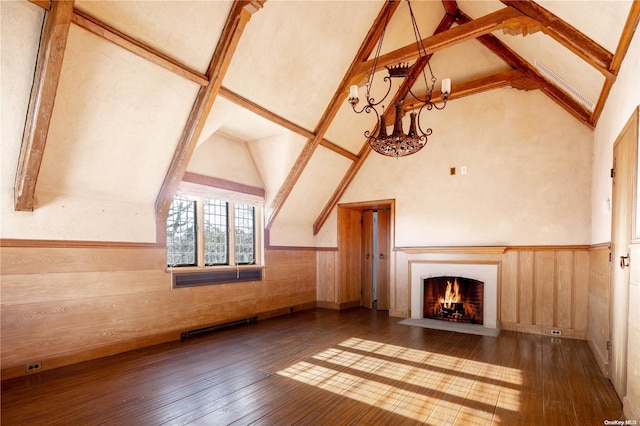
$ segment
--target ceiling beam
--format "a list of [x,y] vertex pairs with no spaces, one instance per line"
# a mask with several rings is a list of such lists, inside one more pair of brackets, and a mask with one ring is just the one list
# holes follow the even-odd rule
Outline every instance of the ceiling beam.
[[610,70],[613,56],[609,51],[543,7],[530,0],[500,0],[503,4],[510,6],[518,10],[525,15],[540,22],[542,31],[557,41],[568,49],[604,74],[608,79],[612,78],[612,74]]
[[387,18],[392,16],[400,2],[396,1],[392,2],[385,2],[340,84],[329,104],[325,110],[314,132],[314,137],[308,140],[268,209],[266,213],[266,228],[270,229],[274,222],[276,217],[308,163],[345,99],[348,92],[349,86],[358,66],[370,56],[385,27]]
[[454,18],[456,18],[459,12],[459,8],[457,4],[457,0],[442,0],[442,3],[445,10],[445,13],[449,15]]
[[[540,85],[539,89],[553,100],[564,109],[588,127],[593,128],[590,122],[591,112],[560,89],[542,77],[534,67],[498,39],[498,38],[491,34],[486,34],[478,37],[478,40],[495,54],[502,59],[513,68],[519,70],[530,79],[538,81]],[[472,21],[470,17],[461,11],[458,21],[461,25],[467,22]]]
[[[346,172],[338,186],[314,223],[313,228],[314,236],[318,233],[346,190],[366,160],[371,150],[367,139],[363,144],[357,159]],[[414,64],[411,69],[409,77],[405,78],[398,90],[389,104],[392,105],[405,98],[412,85],[431,59],[432,54],[429,54],[425,57],[419,57]],[[455,15],[447,13],[454,8],[449,4],[449,9],[445,8],[446,13],[433,34],[440,34],[447,31],[456,22],[457,13]],[[384,112],[387,117],[395,113],[394,108],[389,108]],[[372,133],[376,132],[377,126]],[[457,5],[455,9],[457,11]]]
[[[299,135],[309,139],[316,137],[313,132],[298,125],[249,100],[222,86],[219,92],[221,96],[239,106],[256,114]],[[355,161],[357,157],[352,153],[325,139],[322,139],[319,144],[326,147],[337,153]]]
[[[515,88],[521,90],[532,90],[539,89],[541,84],[539,81],[528,76],[520,70],[515,69],[452,85],[451,93],[448,98],[448,101],[462,98],[495,89],[502,88]],[[414,101],[411,105],[407,102],[403,107],[403,112],[407,112],[420,107],[425,103]],[[437,103],[442,102],[441,91],[434,91],[432,97],[432,102]]]
[[222,86],[219,92],[221,96],[237,105],[254,113],[299,135],[309,138],[313,138],[315,136],[312,131],[306,129],[280,116],[253,102]]
[[73,13],[74,1],[56,0],[51,4],[51,8],[45,15],[36,64],[33,85],[30,97],[14,186],[14,208],[18,211],[33,211],[36,185],[42,161],[57,92],[69,30]]
[[82,28],[133,53],[138,56],[202,86],[206,86],[209,82],[207,76],[150,47],[115,29],[94,17],[76,9],[73,16],[72,22]]
[[318,144],[333,151],[338,154],[342,155],[352,161],[356,161],[360,158],[358,156],[336,144],[325,139],[322,139]]
[[[422,40],[425,48],[428,53],[432,53],[462,42],[478,38],[480,36],[502,28],[509,23],[510,27],[514,21],[517,21],[525,17],[520,12],[511,7],[507,7],[479,18],[464,23],[440,33],[431,36]],[[385,66],[394,65],[400,62],[406,62],[414,60],[418,58],[419,54],[416,43],[414,43],[380,56],[378,59],[375,71],[382,69]],[[354,77],[369,73],[375,59],[371,59],[360,64],[354,74]]]
[[[611,64],[610,69],[614,76],[617,76],[622,62],[627,52],[639,24],[640,20],[640,1],[636,0],[632,4],[626,23]],[[595,127],[603,110],[615,80],[616,79],[609,79],[605,81],[598,101],[591,118],[591,124]]]
[[186,171],[187,166],[190,160],[215,99],[220,89],[222,82],[239,42],[244,29],[253,14],[262,8],[265,0],[247,0],[245,1],[234,1],[206,74],[209,84],[200,88],[176,149],[167,173],[155,203],[156,213],[156,225],[158,242],[166,240],[166,220],[172,200]]
[[[117,30],[96,18],[79,10],[76,9],[72,18],[72,22],[76,25],[141,57],[172,72],[196,83],[202,86],[206,86],[209,81],[205,75],[154,49]],[[46,10],[50,10],[50,0],[28,0],[32,3],[41,7]]]

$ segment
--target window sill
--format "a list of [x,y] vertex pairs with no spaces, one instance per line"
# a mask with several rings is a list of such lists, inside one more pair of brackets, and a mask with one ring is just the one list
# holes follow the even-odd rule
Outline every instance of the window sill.
[[243,265],[231,266],[227,265],[213,266],[182,266],[166,267],[165,271],[168,273],[172,272],[173,274],[190,273],[224,270],[229,271],[235,271],[238,269],[262,269],[266,268],[262,265],[254,264],[249,265]]

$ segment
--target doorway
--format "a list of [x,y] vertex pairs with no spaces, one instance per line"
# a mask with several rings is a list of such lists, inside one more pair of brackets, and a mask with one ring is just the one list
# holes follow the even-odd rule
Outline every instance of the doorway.
[[394,206],[394,200],[383,200],[374,202],[344,204],[338,205],[338,244],[340,264],[340,306],[361,306],[369,309],[390,310],[390,295],[391,241]]
[[377,209],[362,211],[363,259],[361,291],[361,306],[371,309],[389,310],[389,225],[390,209]]

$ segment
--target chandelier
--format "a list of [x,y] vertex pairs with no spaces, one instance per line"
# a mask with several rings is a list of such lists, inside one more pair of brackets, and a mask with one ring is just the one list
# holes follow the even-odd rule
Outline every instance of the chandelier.
[[[420,117],[423,109],[430,110],[434,109],[440,110],[444,108],[451,91],[451,81],[448,77],[441,81],[441,94],[442,104],[438,105],[432,101],[433,92],[437,80],[434,75],[429,62],[423,40],[420,35],[410,1],[407,3],[417,47],[419,58],[412,66],[408,63],[400,63],[392,67],[386,66],[388,73],[383,80],[388,86],[386,93],[380,101],[376,101],[371,95],[374,74],[377,68],[384,36],[389,20],[389,7],[387,11],[385,25],[378,43],[376,51],[365,87],[366,91],[365,95],[366,103],[359,111],[356,106],[359,102],[357,85],[351,85],[348,101],[357,114],[374,112],[377,118],[377,128],[372,131],[366,130],[364,134],[373,150],[385,156],[398,157],[410,155],[416,153],[426,145],[428,137],[433,133],[431,128],[422,129]],[[394,103],[395,118],[392,132],[387,134],[387,113],[383,104],[379,113],[378,108],[387,98],[391,91],[394,79],[406,79],[406,93],[398,93],[403,97]],[[426,94],[422,97],[415,95],[411,89],[416,79],[415,74],[421,74],[426,87]],[[404,133],[402,119],[406,96],[410,96],[407,102],[412,108],[410,115],[410,125],[408,133]],[[420,69],[411,70],[419,63],[427,63]],[[430,77],[428,80],[425,68],[429,71]],[[414,108],[415,103],[420,106]],[[397,0],[388,0],[390,3]]]

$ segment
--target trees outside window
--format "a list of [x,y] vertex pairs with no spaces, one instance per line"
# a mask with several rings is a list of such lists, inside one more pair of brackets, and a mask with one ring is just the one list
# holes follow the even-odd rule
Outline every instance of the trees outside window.
[[167,221],[167,266],[219,266],[256,265],[256,210],[255,206],[213,199],[192,199],[182,196],[176,196],[173,200]]

